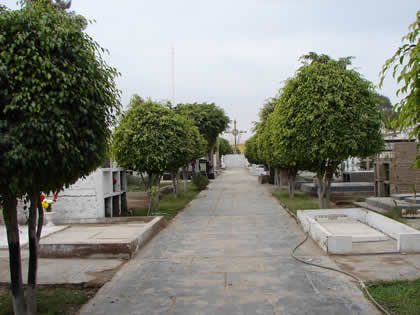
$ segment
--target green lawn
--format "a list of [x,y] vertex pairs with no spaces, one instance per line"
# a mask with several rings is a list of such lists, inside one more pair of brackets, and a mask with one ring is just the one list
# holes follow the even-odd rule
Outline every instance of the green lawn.
[[420,279],[410,281],[405,280],[387,281],[379,281],[367,283],[368,289],[371,295],[392,314],[397,314],[414,315],[420,314]]
[[[57,288],[38,288],[38,294],[37,298],[38,308],[38,314],[52,315],[59,314],[75,314],[80,308],[85,303],[96,294],[98,288],[83,288],[79,287],[71,288]],[[13,308],[9,289],[4,288],[0,288],[0,315],[13,315]]]
[[[130,192],[142,192],[146,191],[146,189],[140,177],[135,176],[127,174],[127,191]],[[160,183],[160,187],[164,187],[170,185],[169,181],[164,183]],[[147,176],[146,179],[144,180],[147,180]]]
[[[183,193],[183,184],[184,183],[180,182],[180,190],[179,194],[176,199],[172,193],[167,194],[163,196],[159,203],[159,212],[150,214],[153,215],[162,215],[168,220],[172,218],[181,210],[192,200],[193,200],[200,191],[196,189],[192,183],[188,181],[187,188],[187,192]],[[132,215],[137,216],[147,216],[148,208],[133,209]]]
[[295,195],[293,199],[290,198],[288,191],[274,191],[272,194],[292,212],[296,214],[297,210],[315,209],[319,209],[318,199],[311,196],[307,194],[299,192],[295,192]]

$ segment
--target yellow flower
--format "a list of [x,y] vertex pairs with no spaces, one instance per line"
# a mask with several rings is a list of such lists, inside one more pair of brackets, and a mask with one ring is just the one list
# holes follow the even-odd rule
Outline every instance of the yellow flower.
[[51,205],[53,202],[52,200],[46,199],[43,201],[42,202],[42,206],[44,209],[48,209]]

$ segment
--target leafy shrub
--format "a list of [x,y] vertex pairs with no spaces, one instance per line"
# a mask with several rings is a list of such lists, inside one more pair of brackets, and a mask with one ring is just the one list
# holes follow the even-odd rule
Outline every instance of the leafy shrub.
[[193,185],[199,190],[205,190],[209,183],[209,179],[205,176],[201,174],[198,173],[193,175],[192,180]]

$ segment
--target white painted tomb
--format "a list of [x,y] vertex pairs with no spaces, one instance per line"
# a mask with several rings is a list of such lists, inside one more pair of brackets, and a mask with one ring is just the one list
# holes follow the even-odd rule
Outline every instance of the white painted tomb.
[[53,221],[57,224],[79,223],[92,222],[88,219],[118,216],[127,208],[127,196],[126,192],[127,188],[126,174],[124,168],[99,168],[84,179],[80,179],[74,184],[65,189],[59,193],[56,203],[53,205],[53,209],[56,213]]
[[[121,212],[127,209],[127,183],[125,170],[122,168],[99,168],[87,176],[80,179],[74,184],[59,192],[57,200],[52,206],[52,211],[55,212],[53,219],[54,224],[87,223],[95,223],[95,219],[109,217],[119,216]],[[20,224],[25,224],[26,218],[23,207],[23,201],[18,201],[18,219]]]
[[329,209],[297,211],[297,216],[303,228],[321,248],[330,254],[351,254],[353,249],[353,243],[360,242],[379,242],[394,239],[397,243],[397,248],[398,252],[411,253],[420,252],[420,231],[414,229],[406,225],[374,212],[358,208],[352,208],[350,209]]

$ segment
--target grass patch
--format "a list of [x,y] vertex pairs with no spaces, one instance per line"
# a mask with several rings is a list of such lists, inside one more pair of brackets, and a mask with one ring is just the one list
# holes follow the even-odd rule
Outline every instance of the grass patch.
[[395,220],[395,221],[404,222],[404,220],[401,215],[401,211],[395,208],[392,209],[387,211],[384,215],[389,218]]
[[377,281],[367,283],[368,289],[371,295],[384,307],[393,314],[404,314],[411,315],[420,314],[420,278],[415,280]]
[[[56,287],[53,288],[47,287],[38,288],[37,300],[38,310],[37,314],[53,315],[57,314],[67,314],[65,315],[76,314],[76,313],[84,303],[94,296],[99,288],[84,288],[80,287],[68,288],[69,287],[64,288]],[[10,289],[0,288],[0,315],[13,315],[13,309]]]
[[[140,177],[135,176],[127,174],[127,191],[130,192],[142,192],[146,191],[146,189]],[[167,186],[171,184],[167,182],[163,182],[165,183],[160,183],[160,186],[161,188]],[[147,177],[145,179],[147,182]]]
[[318,199],[311,196],[307,194],[299,192],[295,192],[295,195],[293,199],[290,199],[288,191],[276,191],[272,193],[278,200],[286,206],[289,210],[295,214],[297,210],[319,209]]
[[[170,220],[192,200],[193,200],[200,191],[195,188],[191,182],[188,182],[187,187],[187,192],[183,192],[183,184],[184,183],[180,182],[179,193],[177,198],[171,193],[165,195],[160,199],[159,204],[159,212],[155,213],[152,213],[152,215],[161,215],[165,217],[165,219]],[[146,216],[149,208],[140,208],[138,209],[133,209],[132,215],[137,216]]]

